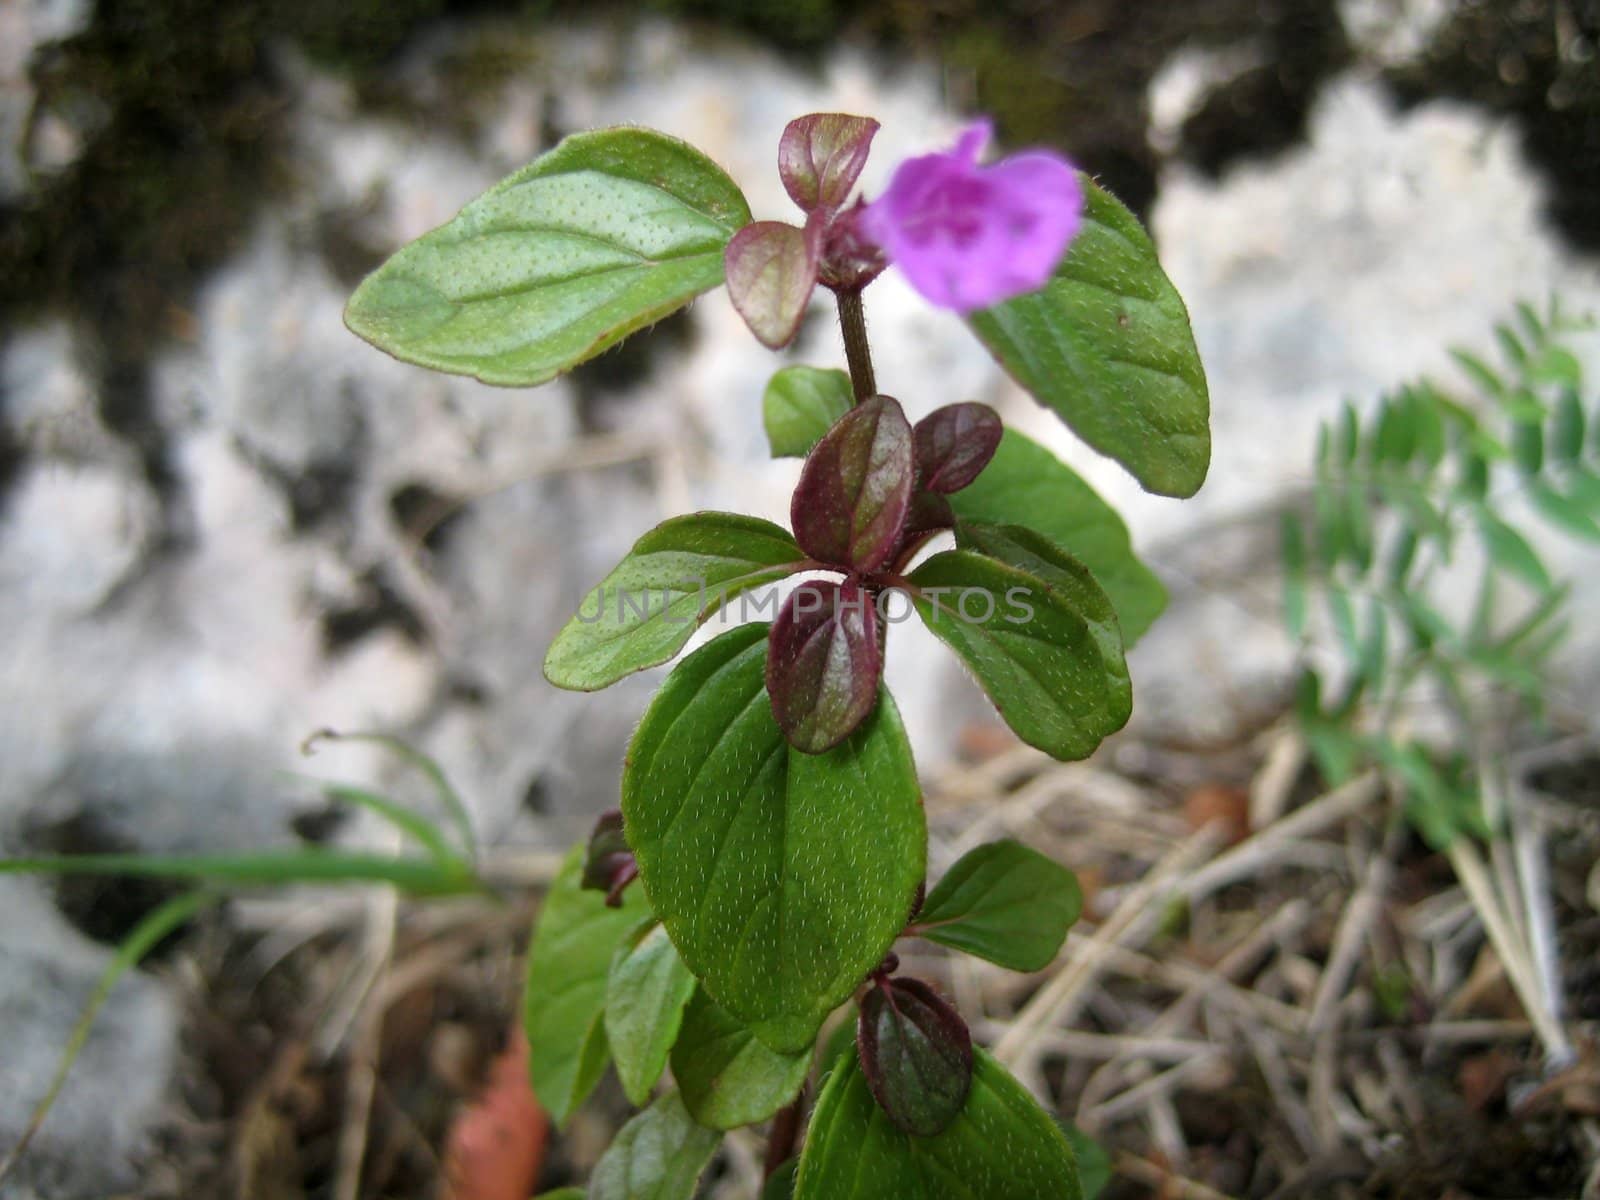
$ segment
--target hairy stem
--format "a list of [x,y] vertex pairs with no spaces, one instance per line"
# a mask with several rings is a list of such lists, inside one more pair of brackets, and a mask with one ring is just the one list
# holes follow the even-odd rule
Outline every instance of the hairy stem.
[[866,332],[861,290],[840,290],[835,293],[840,323],[855,399],[859,403],[877,394],[875,379]]

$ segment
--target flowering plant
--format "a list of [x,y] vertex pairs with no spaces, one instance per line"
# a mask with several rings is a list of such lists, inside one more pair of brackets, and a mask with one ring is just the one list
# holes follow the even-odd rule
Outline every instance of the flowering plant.
[[[524,1015],[535,1091],[557,1121],[566,1121],[613,1062],[628,1098],[641,1107],[594,1169],[588,1197],[689,1200],[726,1130],[770,1121],[767,1195],[814,1200],[961,1196],[998,1200],[1081,1196],[1075,1160],[1061,1131],[930,984],[900,973],[895,941],[916,936],[1024,972],[1051,965],[1081,904],[1072,873],[1014,841],[979,846],[927,887],[927,833],[911,748],[882,676],[884,640],[912,612],[963,661],[1020,739],[1062,760],[1085,757],[1128,720],[1133,699],[1123,653],[1164,607],[1162,586],[1133,554],[1122,521],[1079,477],[984,405],[957,400],[914,422],[876,383],[866,332],[862,292],[890,266],[932,303],[955,311],[1022,387],[1154,492],[1185,497],[1201,486],[1209,459],[1208,399],[1186,312],[1138,222],[1113,198],[1052,153],[1024,153],[981,167],[989,126],[968,127],[952,151],[906,160],[876,200],[852,199],[878,125],[865,117],[816,113],[790,123],[779,142],[778,171],[804,222],[754,221],[736,184],[691,146],[647,130],[620,127],[571,137],[393,256],[356,290],[345,315],[353,331],[401,359],[503,385],[533,386],[575,366],[723,282],[754,336],[775,349],[791,341],[819,284],[836,297],[848,370],[784,366],[762,400],[772,454],[803,458],[786,528],[746,515],[698,511],[648,530],[554,639],[543,666],[553,685],[590,692],[676,657],[711,616],[785,578],[806,575],[767,622],[740,623],[689,654],[667,675],[624,757],[620,804],[568,858],[547,899],[528,957]],[[819,1038],[832,1021],[851,1034],[813,1062]],[[814,1073],[821,1092],[805,1117]]]

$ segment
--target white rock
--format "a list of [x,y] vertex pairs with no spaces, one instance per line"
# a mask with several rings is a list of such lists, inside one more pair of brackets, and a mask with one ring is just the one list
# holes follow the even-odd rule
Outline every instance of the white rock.
[[[149,1116],[164,1102],[177,1044],[177,1007],[166,990],[145,975],[137,972],[124,975],[99,1015],[51,1111],[15,1172],[0,1188],[4,1200],[48,1200],[55,1197],[128,1191],[138,1185],[131,1159],[144,1149]],[[9,1150],[21,1135],[54,1076],[79,1015],[92,995],[111,953],[88,942],[65,923],[32,880],[0,879],[0,902],[7,917],[0,924],[0,1027],[7,1031],[5,1054],[0,1056],[0,1144]]]

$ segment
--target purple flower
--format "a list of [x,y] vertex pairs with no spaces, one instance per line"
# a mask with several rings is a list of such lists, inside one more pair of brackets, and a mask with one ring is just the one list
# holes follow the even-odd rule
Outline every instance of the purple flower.
[[935,304],[962,312],[983,308],[1040,288],[1050,277],[1080,227],[1084,197],[1076,169],[1057,155],[1040,151],[1013,154],[988,168],[977,164],[992,135],[991,123],[983,119],[964,129],[953,151],[912,158],[899,165],[886,193],[862,211],[862,227],[919,292]]

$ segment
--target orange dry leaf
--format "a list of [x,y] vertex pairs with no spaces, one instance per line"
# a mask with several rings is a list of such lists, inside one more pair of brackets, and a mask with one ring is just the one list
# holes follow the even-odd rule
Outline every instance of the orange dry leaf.
[[548,1117],[534,1096],[529,1080],[528,1047],[519,1028],[502,1054],[492,1063],[486,1087],[476,1102],[457,1116],[449,1137],[445,1166],[447,1200],[526,1200],[534,1192],[542,1164],[549,1126]]

